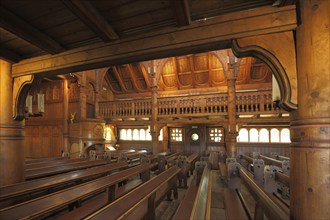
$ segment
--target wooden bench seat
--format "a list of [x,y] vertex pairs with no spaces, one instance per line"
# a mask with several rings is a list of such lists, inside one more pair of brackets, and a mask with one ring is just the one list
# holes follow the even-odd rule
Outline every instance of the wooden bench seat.
[[244,207],[241,200],[239,195],[239,191],[237,189],[233,189],[225,188],[224,191],[224,203],[226,211],[226,214],[227,220],[238,220],[236,219],[243,220],[250,220],[251,218]]
[[50,176],[62,173],[64,173],[77,170],[84,169],[96,166],[105,165],[106,163],[105,161],[101,160],[97,160],[93,161],[85,161],[77,163],[70,164],[51,167],[42,168],[38,169],[28,170],[25,172],[26,180],[29,180],[44,177]]
[[75,159],[70,159],[56,160],[39,162],[28,164],[26,164],[25,168],[26,170],[37,169],[56,166],[67,164],[76,163],[78,162],[89,161],[85,158],[77,158]]
[[125,162],[119,162],[121,163],[116,163],[99,166],[84,170],[75,171],[68,173],[53,176],[24,182],[3,187],[0,188],[0,201],[8,200],[27,195],[28,194],[34,193],[51,189],[58,186],[71,183],[72,182],[76,183],[83,180],[99,177],[103,175],[106,175],[115,170],[126,168],[129,164]]
[[181,202],[175,214],[172,219],[173,220],[177,220],[190,219],[191,214],[190,210],[192,210],[194,205],[195,201],[199,186],[197,185],[195,175],[194,178],[190,185],[185,193],[184,197]]
[[173,184],[171,182],[176,181],[177,176],[181,169],[176,166],[174,166],[148,181],[140,186],[136,188],[119,199],[108,205],[92,215],[87,217],[86,219],[118,219],[122,218],[133,219],[141,219],[146,216],[146,219],[155,219],[155,204],[157,204],[171,188]]
[[66,157],[50,157],[46,158],[25,158],[25,163],[28,164],[40,162],[45,162],[49,161],[62,160],[69,159]]
[[[66,220],[70,219],[71,220],[75,220],[82,219],[89,215],[90,215],[108,204],[108,202],[107,193],[103,193],[94,198],[90,199],[86,204],[82,204],[82,206],[75,209],[55,219],[58,220]],[[132,180],[126,184],[116,189],[115,196],[116,199],[119,198],[139,185],[143,183],[141,179],[135,179],[133,180]]]
[[142,164],[142,165],[127,169],[120,172],[116,173],[73,187],[45,196],[9,207],[0,210],[0,219],[4,219],[8,220],[12,219],[31,218],[36,218],[48,216],[51,212],[57,210],[66,206],[74,203],[80,200],[96,194],[103,191],[103,190],[108,189],[108,202],[113,201],[115,196],[115,184],[116,184],[131,177],[145,172],[149,173],[150,165],[148,164]]

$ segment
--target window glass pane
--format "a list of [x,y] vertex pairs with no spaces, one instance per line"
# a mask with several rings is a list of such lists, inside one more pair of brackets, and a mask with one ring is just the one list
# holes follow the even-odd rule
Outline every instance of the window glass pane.
[[259,141],[262,142],[269,142],[269,131],[265,128],[264,128],[260,130],[260,137]]
[[128,129],[127,132],[126,140],[132,140],[132,130],[130,129]]
[[288,143],[290,143],[291,142],[290,137],[290,130],[287,128],[285,128],[281,130],[281,142]]
[[249,137],[250,142],[258,142],[259,138],[258,130],[254,128],[252,128],[251,130],[250,128]]
[[242,129],[240,129],[238,138],[238,142],[248,142],[249,138],[248,140],[248,130],[244,128]]
[[139,130],[138,129],[134,129],[133,132],[133,140],[139,140]]
[[150,134],[150,128],[148,128],[146,132],[146,139],[147,141],[151,141],[152,138]]
[[276,143],[280,142],[279,135],[279,130],[275,128],[274,128],[272,129],[271,130],[271,141],[272,143]]
[[139,139],[141,140],[145,140],[146,138],[146,133],[145,129],[140,129],[139,134]]
[[183,140],[183,128],[171,128],[170,130],[171,142],[182,142]]
[[126,140],[127,138],[127,133],[126,129],[120,129],[120,139],[122,140]]

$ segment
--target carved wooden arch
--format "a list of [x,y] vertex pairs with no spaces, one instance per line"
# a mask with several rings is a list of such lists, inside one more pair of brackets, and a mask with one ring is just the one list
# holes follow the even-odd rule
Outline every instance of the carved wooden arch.
[[40,83],[42,79],[38,77],[34,77],[34,75],[25,75],[27,76],[16,77],[14,78],[13,93],[13,119],[19,121],[23,120],[25,117],[25,111],[26,99],[29,92],[34,86],[39,84]]
[[[295,54],[288,54],[288,51],[295,51],[294,46],[293,35],[291,38],[290,33],[283,32],[285,33],[279,33],[261,36],[251,37],[250,38],[233,40],[232,45],[232,49],[236,57],[241,57],[252,56],[258,58],[267,64],[272,71],[279,85],[280,90],[281,94],[280,106],[287,111],[291,111],[297,109],[297,87],[296,64],[296,59]],[[276,48],[280,46],[280,49]]]

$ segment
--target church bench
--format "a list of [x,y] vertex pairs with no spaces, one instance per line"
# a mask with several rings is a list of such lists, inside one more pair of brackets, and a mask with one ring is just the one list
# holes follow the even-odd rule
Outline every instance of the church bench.
[[203,168],[202,174],[201,178],[198,178],[198,171],[197,174],[197,179],[200,179],[199,182],[198,190],[196,194],[196,197],[194,201],[193,207],[190,213],[190,218],[187,219],[191,219],[197,220],[204,219],[210,219],[211,203],[211,198],[212,180],[211,182],[212,176],[211,172],[209,169],[207,165],[206,164]]
[[64,207],[68,205],[76,203],[83,199],[87,198],[103,191],[107,188],[108,194],[107,198],[109,202],[113,201],[115,196],[115,185],[122,181],[138,174],[145,173],[150,173],[150,164],[142,164],[144,165],[137,166],[95,180],[73,187],[45,196],[32,200],[2,209],[0,211],[0,219],[4,219],[8,220],[12,219],[31,218],[39,218],[47,216],[52,212]]
[[190,185],[185,193],[185,194],[177,210],[172,219],[172,220],[176,220],[189,219],[191,215],[191,211],[193,208],[196,197],[198,190],[198,184],[196,179],[196,175],[194,175],[193,178],[195,178],[191,181]]
[[[108,204],[108,201],[106,192],[101,194],[95,198],[93,198],[88,201],[80,207],[76,208],[75,209],[56,218],[56,220],[69,220],[82,219],[89,215],[90,215],[95,212],[102,208]],[[142,183],[142,179],[135,179],[130,181],[126,184],[117,188],[115,192],[115,199],[116,199],[122,196]]]
[[193,172],[195,167],[195,162],[198,160],[199,156],[197,153],[194,153],[192,154],[187,157],[187,161],[190,167],[189,168],[189,169],[191,176]]
[[70,183],[77,184],[88,179],[96,178],[110,173],[115,170],[126,168],[129,165],[125,162],[119,162],[121,163],[116,163],[99,166],[84,170],[80,170],[48,177],[24,182],[12,185],[5,186],[0,188],[0,201],[12,200],[18,197],[26,196],[30,194],[52,190],[52,188],[70,184]]
[[243,220],[251,220],[251,217],[248,212],[247,209],[242,201],[242,197],[237,189],[234,189],[224,188],[224,204],[226,212],[226,216],[227,220],[238,220],[236,219]]
[[123,218],[132,219],[155,219],[155,210],[156,206],[166,194],[173,186],[174,181],[176,184],[176,179],[178,174],[181,169],[176,166],[170,168],[136,188],[122,197],[116,200],[100,210],[93,214],[87,217],[86,219],[119,219]]
[[[284,219],[288,220],[289,218],[289,211],[288,207],[286,207],[280,204],[278,199],[272,194],[267,192],[257,181],[253,179],[253,175],[248,172],[249,171],[242,167],[239,167],[238,171],[241,179],[243,183],[246,187],[254,199],[256,203],[256,210],[259,209],[263,211],[260,213],[264,213],[268,219]],[[259,215],[256,212],[255,215]]]
[[38,162],[30,164],[26,164],[25,168],[26,170],[37,169],[48,167],[59,166],[63,164],[68,164],[80,162],[87,161],[89,161],[85,158],[76,158],[74,159],[69,159],[57,160]]
[[96,166],[105,165],[106,163],[105,161],[101,160],[97,160],[93,161],[85,161],[77,163],[65,165],[62,165],[54,167],[50,167],[42,168],[38,169],[28,170],[25,172],[26,180],[30,180],[38,178],[51,176],[54,175],[68,172],[83,169],[90,168]]
[[52,161],[59,160],[64,160],[69,158],[65,157],[49,157],[47,158],[35,158],[37,159],[29,158],[25,158],[25,163],[28,164],[42,162]]

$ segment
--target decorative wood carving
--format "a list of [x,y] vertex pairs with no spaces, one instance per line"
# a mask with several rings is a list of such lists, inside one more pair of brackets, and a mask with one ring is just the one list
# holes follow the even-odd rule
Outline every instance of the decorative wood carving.
[[13,91],[13,119],[16,120],[23,120],[25,117],[25,112],[26,98],[34,80],[34,75],[25,75],[27,76],[23,76],[14,78]]
[[[297,109],[297,86],[296,59],[294,41],[292,32],[281,32],[272,34],[238,39],[233,41],[233,51],[237,57],[253,56],[258,58],[267,64],[275,76],[279,85],[281,92],[281,104],[284,109],[289,111],[292,110]],[[281,47],[277,46],[281,44]]]

